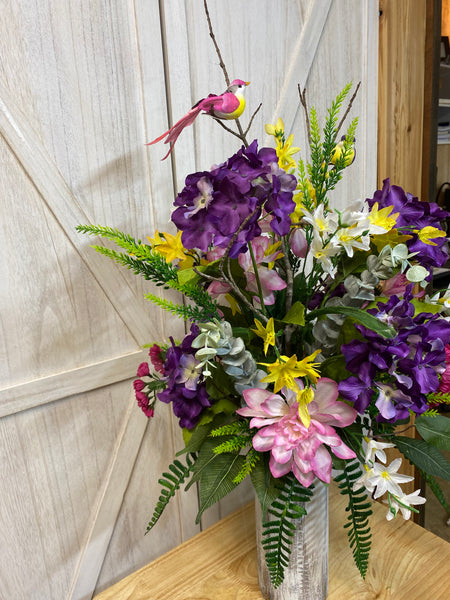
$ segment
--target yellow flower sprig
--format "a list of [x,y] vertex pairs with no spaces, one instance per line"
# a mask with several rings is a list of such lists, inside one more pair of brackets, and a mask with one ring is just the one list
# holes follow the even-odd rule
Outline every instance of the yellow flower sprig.
[[265,130],[268,135],[274,136],[277,143],[275,148],[278,159],[279,167],[287,171],[291,169],[295,169],[297,165],[296,161],[293,159],[293,155],[299,152],[300,148],[292,145],[294,138],[293,134],[289,135],[287,139],[285,137],[284,123],[280,117],[277,121],[276,125],[268,124],[265,125]]
[[258,319],[254,319],[255,324],[257,328],[251,330],[258,336],[262,338],[264,342],[264,353],[266,356],[269,346],[275,346],[275,338],[274,319],[270,318],[265,327]]
[[290,357],[281,355],[274,363],[260,363],[268,368],[268,375],[262,379],[263,382],[274,383],[274,393],[276,393],[284,387],[286,387],[297,392],[301,391],[295,379],[299,377],[305,377],[309,378],[311,382],[316,383],[320,374],[317,370],[319,363],[313,362],[317,354],[322,351],[320,349],[298,362],[296,354]]
[[193,264],[193,258],[182,245],[181,238],[182,232],[178,231],[176,235],[165,232],[159,233],[156,229],[154,238],[147,238],[155,251],[164,256],[167,263],[170,263],[177,259],[180,259],[180,268],[190,268]]

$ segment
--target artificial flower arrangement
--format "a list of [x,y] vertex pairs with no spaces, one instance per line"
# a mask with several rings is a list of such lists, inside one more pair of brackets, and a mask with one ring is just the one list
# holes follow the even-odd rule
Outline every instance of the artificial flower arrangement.
[[[322,133],[313,107],[307,116],[310,160],[294,159],[293,134],[286,138],[282,120],[265,128],[275,138],[275,148],[259,147],[257,139],[216,167],[187,176],[184,189],[176,196],[172,218],[178,234],[156,232],[148,245],[110,227],[79,225],[78,231],[113,239],[123,252],[94,245],[98,251],[158,285],[179,291],[187,302],[177,304],[150,293],[148,299],[186,321],[188,332],[184,339],[151,344],[148,361],[139,366],[134,386],[138,404],[148,418],[156,417],[162,403],[171,405],[183,431],[185,448],[159,480],[162,490],[148,528],[152,528],[179,487],[199,483],[199,516],[249,476],[261,505],[267,565],[274,587],[280,585],[289,558],[292,520],[306,514],[314,486],[328,485],[333,477],[348,500],[348,535],[354,558],[363,578],[366,574],[371,540],[367,495],[386,501],[388,521],[400,512],[407,520],[425,500],[418,490],[405,495],[401,485],[414,478],[400,474],[401,457],[387,464],[385,449],[395,447],[417,468],[446,509],[450,510],[435,477],[450,479],[450,468],[440,450],[449,450],[449,420],[437,413],[438,404],[450,402],[450,302],[448,289],[427,294],[434,269],[447,263],[449,248],[443,224],[448,215],[434,203],[421,202],[387,180],[371,199],[351,201],[342,212],[331,207],[328,196],[354,161],[356,118],[341,137],[338,116],[351,86],[340,92],[328,111]],[[416,429],[422,439],[397,435],[399,425]]]

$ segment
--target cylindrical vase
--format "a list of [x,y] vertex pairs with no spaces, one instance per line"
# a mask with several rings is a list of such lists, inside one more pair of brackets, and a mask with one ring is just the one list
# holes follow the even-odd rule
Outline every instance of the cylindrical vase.
[[[261,508],[258,498],[255,502],[258,578],[260,589],[265,600],[326,600],[328,589],[328,487],[319,483],[315,488],[312,498],[304,505],[307,512],[305,516],[295,521],[296,528],[293,536],[289,564],[285,569],[283,582],[276,588],[272,585],[266,562],[265,551],[261,544],[262,530]],[[272,518],[268,514],[268,521]]]

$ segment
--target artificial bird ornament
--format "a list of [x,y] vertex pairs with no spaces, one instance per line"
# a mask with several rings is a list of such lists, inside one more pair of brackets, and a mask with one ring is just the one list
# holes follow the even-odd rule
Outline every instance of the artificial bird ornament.
[[219,95],[211,94],[197,102],[189,111],[189,112],[178,121],[172,127],[147,145],[155,144],[165,138],[164,144],[170,143],[170,149],[162,160],[165,160],[171,153],[178,137],[184,128],[192,124],[196,118],[202,111],[218,119],[225,120],[237,119],[241,115],[245,107],[244,89],[251,83],[235,78],[225,92]]

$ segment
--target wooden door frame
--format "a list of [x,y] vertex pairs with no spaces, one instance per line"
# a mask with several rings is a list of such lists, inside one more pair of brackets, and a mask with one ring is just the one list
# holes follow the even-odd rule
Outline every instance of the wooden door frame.
[[387,177],[394,183],[423,200],[435,200],[436,186],[437,112],[439,81],[439,58],[441,11],[442,0],[380,0],[379,5],[378,139],[378,188],[382,187],[383,180]]
[[[437,121],[439,86],[439,58],[442,0],[379,0],[378,100],[377,181],[380,190],[385,178],[389,176],[391,184],[396,184],[424,201],[434,201],[436,194]],[[424,489],[425,483],[413,465],[403,462],[402,473],[414,476],[414,481],[404,487],[409,493],[418,488]],[[418,524],[424,525],[424,511],[422,506],[419,514],[413,517]]]

